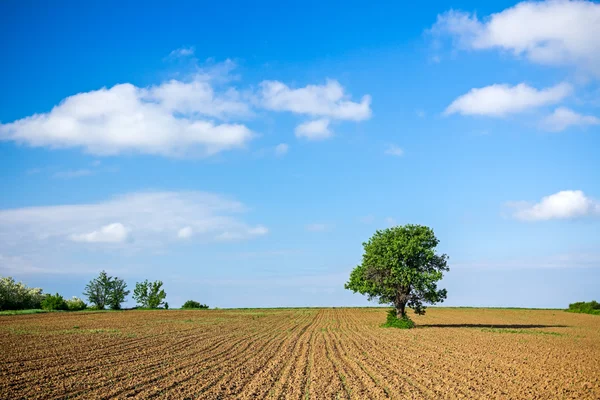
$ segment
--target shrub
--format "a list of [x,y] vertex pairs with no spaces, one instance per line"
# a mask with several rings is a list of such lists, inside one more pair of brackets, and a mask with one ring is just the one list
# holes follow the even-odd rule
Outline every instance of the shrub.
[[168,302],[165,302],[164,307],[167,311],[169,309],[169,305]]
[[401,318],[397,318],[397,313],[395,309],[388,310],[386,323],[383,324],[382,327],[390,327],[402,329],[410,329],[415,327],[414,323],[406,314]]
[[600,315],[600,304],[596,301],[589,302],[579,302],[573,303],[569,305],[569,309],[566,311],[577,313],[585,313],[589,314]]
[[82,300],[78,298],[74,295],[73,298],[68,300],[66,300],[67,308],[70,311],[78,311],[83,310],[87,308],[87,304]]
[[42,302],[41,305],[44,310],[68,310],[67,304],[62,296],[57,293],[54,295],[47,295]]
[[187,300],[182,307],[184,309],[206,309],[210,308],[206,305],[193,300]]
[[21,282],[17,282],[11,277],[0,277],[0,310],[12,310],[35,309],[41,309],[41,303],[44,297],[40,288],[30,288]]

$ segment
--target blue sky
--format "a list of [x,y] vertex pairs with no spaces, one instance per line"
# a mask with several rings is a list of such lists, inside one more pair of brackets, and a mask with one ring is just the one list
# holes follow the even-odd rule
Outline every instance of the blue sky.
[[432,2],[426,5],[303,2],[292,5],[275,2],[217,4],[149,2],[144,8],[118,2],[63,2],[53,5],[24,1],[5,1],[0,4],[0,233],[0,273],[66,296],[81,295],[84,285],[102,269],[125,279],[130,287],[143,278],[163,280],[172,307],[190,298],[219,307],[368,305],[365,298],[342,289],[352,268],[360,262],[362,245],[376,229],[407,223],[427,224],[435,230],[452,268],[442,282],[449,292],[445,305],[482,306],[564,307],[570,302],[600,297],[600,84],[600,4],[589,2]]

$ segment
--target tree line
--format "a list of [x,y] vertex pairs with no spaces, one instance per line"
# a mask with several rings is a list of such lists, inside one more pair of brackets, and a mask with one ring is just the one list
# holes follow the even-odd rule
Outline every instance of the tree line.
[[[83,293],[89,304],[77,297],[66,299],[59,294],[44,294],[42,288],[30,288],[21,282],[17,282],[11,277],[0,277],[0,311],[7,310],[17,310],[34,309],[76,311],[87,309],[98,310],[113,309],[111,310],[120,310],[127,297],[131,293],[123,279],[108,275],[105,271],[101,271],[98,276],[90,281],[85,287]],[[137,303],[137,308],[150,309],[169,308],[166,298],[167,294],[163,288],[163,282],[159,280],[153,282],[146,280],[136,283],[132,297]],[[188,300],[182,307],[188,309],[208,309],[207,305],[192,300]]]

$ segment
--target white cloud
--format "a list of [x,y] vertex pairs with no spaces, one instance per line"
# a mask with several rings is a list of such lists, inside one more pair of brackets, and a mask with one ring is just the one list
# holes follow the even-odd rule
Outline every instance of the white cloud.
[[79,234],[74,234],[70,236],[70,239],[76,242],[101,243],[121,243],[127,240],[130,230],[120,223],[112,223],[102,227],[98,230],[87,233]]
[[177,237],[181,239],[187,239],[191,237],[193,233],[193,231],[191,227],[189,226],[187,226],[180,229],[177,234]]
[[216,94],[210,82],[214,76],[198,74],[190,81],[171,80],[149,88],[143,94],[141,100],[159,104],[167,111],[173,114],[183,114],[193,119],[194,116],[207,116],[221,119],[236,116],[250,116],[251,112],[248,104],[242,100],[241,95],[233,88],[226,89],[223,93]]
[[259,225],[255,227],[248,230],[248,233],[251,235],[260,236],[264,235],[268,233],[268,229],[265,227],[261,225]]
[[169,57],[172,58],[186,57],[194,55],[195,51],[195,46],[190,46],[192,47],[185,47],[174,50],[169,54]]
[[77,170],[60,171],[53,174],[54,179],[55,178],[64,179],[69,179],[81,177],[86,176],[93,174],[92,170],[86,169],[79,169]]
[[594,125],[600,125],[600,118],[593,116],[582,115],[564,107],[559,107],[550,115],[543,119],[541,125],[544,129],[557,132],[562,131],[572,126],[584,127]]
[[0,139],[22,143],[36,147],[44,146],[58,148],[80,147],[93,154],[108,155],[133,152],[166,156],[206,156],[233,149],[244,147],[253,138],[253,133],[243,124],[217,123],[206,118],[220,118],[249,115],[249,107],[239,99],[239,95],[233,88],[216,95],[206,75],[198,74],[189,82],[172,80],[156,86],[141,88],[128,83],[70,96],[47,113],[37,114],[6,124],[0,124]]
[[282,143],[275,146],[275,155],[279,157],[281,157],[288,153],[289,149],[289,145],[284,143]]
[[588,197],[581,190],[566,190],[542,198],[540,202],[534,204],[522,201],[518,202],[510,202],[505,205],[513,210],[513,217],[520,220],[529,221],[534,221],[558,219],[571,219],[589,216],[596,216],[600,215],[600,202]]
[[369,119],[371,115],[370,103],[372,98],[368,95],[363,96],[360,103],[352,102],[342,86],[336,80],[328,80],[325,85],[310,85],[297,89],[293,89],[278,81],[264,81],[260,84],[259,101],[263,108],[275,111],[285,111],[317,117],[325,117],[333,119],[359,121]]
[[329,230],[329,225],[322,223],[313,223],[305,226],[305,229],[310,232],[321,232]]
[[563,83],[544,89],[539,90],[531,87],[523,83],[513,86],[502,84],[496,84],[481,88],[475,88],[454,100],[443,113],[447,115],[458,113],[464,115],[481,115],[486,116],[501,117],[509,114],[522,112],[534,108],[556,103],[567,97],[572,92],[572,88],[569,84]]
[[375,217],[372,215],[367,215],[359,218],[359,221],[364,224],[370,224],[374,222],[375,221]]
[[589,1],[533,1],[523,2],[480,20],[476,15],[457,11],[450,11],[438,16],[437,21],[430,31],[435,35],[449,35],[453,37],[457,45],[462,48],[478,50],[489,49],[499,49],[512,52],[516,56],[523,56],[533,62],[545,65],[570,65],[593,74],[600,76],[600,34],[600,4]]
[[319,120],[309,121],[301,124],[296,127],[295,132],[296,137],[301,138],[305,138],[309,140],[323,140],[331,137],[333,133],[329,128],[330,121],[327,119],[317,119]]
[[268,229],[261,225],[249,225],[240,220],[236,214],[243,213],[246,209],[243,204],[220,195],[201,192],[144,192],[118,196],[104,202],[75,205],[67,205],[0,210],[0,252],[8,254],[10,249],[16,249],[26,253],[33,247],[64,245],[72,241],[95,242],[120,242],[123,247],[156,247],[177,239],[187,232],[181,228],[188,228],[198,240],[207,241],[221,239],[222,234],[234,235],[239,239],[247,239],[268,233]]
[[[250,90],[239,91],[232,83],[237,77],[231,74],[236,64],[227,60],[201,69],[194,60],[194,73],[185,79],[174,79],[146,87],[140,87],[127,83],[73,95],[64,99],[48,112],[34,114],[15,121],[0,124],[0,141],[10,141],[35,147],[66,148],[80,148],[89,153],[101,156],[133,153],[150,154],[171,157],[206,157],[225,151],[243,148],[256,136],[245,124],[233,120],[256,117],[253,106],[271,111],[286,111],[311,116],[319,119],[301,125],[296,129],[299,135],[311,138],[322,138],[331,136],[328,126],[330,119],[360,121],[371,117],[370,96],[363,96],[361,102],[353,102],[338,82],[330,79],[325,85],[310,85],[295,90],[278,81],[263,81],[257,93]],[[177,49],[172,55],[191,55],[194,49]],[[287,150],[281,145],[276,151],[281,155]]]
[[386,217],[385,220],[386,225],[390,227],[398,225],[397,224],[397,222],[395,218],[390,217]]
[[526,257],[515,259],[493,259],[457,262],[452,263],[452,268],[467,269],[503,269],[501,270],[530,268],[537,269],[552,269],[575,268],[598,268],[600,265],[600,253],[588,252],[577,252],[575,253],[566,253],[547,256],[530,257]]
[[216,237],[217,240],[224,241],[231,241],[245,239],[249,237],[253,237],[262,236],[266,235],[268,233],[268,229],[261,225],[248,229],[246,232],[232,231],[227,231],[223,232]]
[[390,155],[399,157],[404,155],[404,150],[398,146],[391,144],[393,145],[388,145],[388,146],[384,153],[387,155]]

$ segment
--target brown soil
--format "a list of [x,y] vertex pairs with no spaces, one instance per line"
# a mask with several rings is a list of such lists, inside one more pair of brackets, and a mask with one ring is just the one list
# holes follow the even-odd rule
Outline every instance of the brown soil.
[[514,310],[429,308],[426,316],[413,316],[419,328],[411,330],[386,329],[379,326],[385,319],[385,309],[365,308],[361,309],[290,309],[93,312],[0,316],[0,399],[58,399],[66,398],[99,399],[127,398],[220,399],[288,398],[295,399],[365,399],[369,398],[420,399],[600,399],[600,317],[553,310]]

